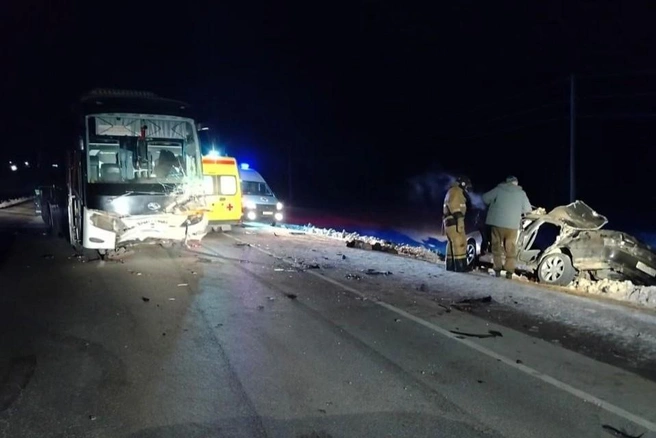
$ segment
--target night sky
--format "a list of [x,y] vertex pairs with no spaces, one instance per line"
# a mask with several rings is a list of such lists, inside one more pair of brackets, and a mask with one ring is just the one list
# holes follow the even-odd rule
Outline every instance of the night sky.
[[[576,84],[577,195],[610,217],[651,212],[654,200],[652,180],[656,86],[654,12],[643,2],[594,1],[580,2],[392,2],[355,0],[348,2],[229,2],[241,5],[217,6],[212,3],[178,2],[174,8],[161,2],[140,6],[110,2],[8,2],[0,19],[2,122],[2,166],[10,160],[35,159],[39,150],[46,161],[69,145],[69,108],[79,95],[93,87],[142,89],[191,102],[199,120],[210,125],[220,148],[261,170],[280,197],[294,205],[403,203],[413,197],[410,181],[429,183],[439,173],[466,173],[480,192],[489,189],[509,174],[517,175],[533,203],[551,207],[568,201],[569,111],[569,77],[574,72]],[[289,200],[288,172],[291,163],[292,196]]]

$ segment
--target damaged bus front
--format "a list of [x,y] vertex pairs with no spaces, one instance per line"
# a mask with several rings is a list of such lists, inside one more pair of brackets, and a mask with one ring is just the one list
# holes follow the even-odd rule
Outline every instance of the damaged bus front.
[[187,105],[181,102],[160,98],[152,93],[95,90],[81,100],[79,147],[71,154],[68,169],[68,210],[70,239],[73,245],[98,250],[102,254],[137,243],[148,242],[167,244],[176,242],[199,241],[204,237],[208,225],[205,213],[202,179],[201,155],[195,122],[187,113]]

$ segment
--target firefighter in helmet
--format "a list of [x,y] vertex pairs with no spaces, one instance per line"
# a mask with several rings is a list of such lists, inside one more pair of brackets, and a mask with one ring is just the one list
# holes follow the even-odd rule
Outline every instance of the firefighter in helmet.
[[468,191],[471,190],[471,180],[465,176],[459,176],[451,185],[445,197],[443,207],[443,224],[448,241],[447,245],[446,264],[447,271],[464,272],[468,269],[466,258],[466,245],[465,216],[467,207]]

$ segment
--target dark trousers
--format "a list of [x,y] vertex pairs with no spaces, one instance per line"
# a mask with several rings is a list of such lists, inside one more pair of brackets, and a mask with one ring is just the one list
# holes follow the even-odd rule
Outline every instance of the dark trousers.
[[504,269],[510,273],[514,273],[516,266],[517,247],[516,244],[518,232],[519,230],[492,226],[491,229],[491,238],[493,258],[494,270],[498,272]]

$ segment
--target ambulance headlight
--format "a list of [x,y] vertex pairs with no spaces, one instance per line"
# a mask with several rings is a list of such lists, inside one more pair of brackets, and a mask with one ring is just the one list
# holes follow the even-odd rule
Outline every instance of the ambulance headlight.
[[283,208],[283,204],[281,202],[277,202],[276,207],[277,210],[282,210]]
[[250,201],[246,201],[245,203],[244,201],[244,207],[247,209],[252,210],[256,209],[256,205],[254,202]]

